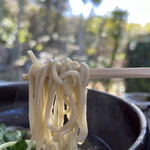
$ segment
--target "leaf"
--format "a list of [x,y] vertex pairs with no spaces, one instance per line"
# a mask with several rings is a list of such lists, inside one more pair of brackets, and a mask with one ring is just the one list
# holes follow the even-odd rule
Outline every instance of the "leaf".
[[91,47],[86,50],[86,51],[89,57],[90,56],[95,55],[97,52],[98,51],[94,48]]
[[41,52],[43,48],[42,44],[37,44],[36,49],[36,50],[40,52],[40,50]]
[[91,33],[89,34],[95,35],[99,34],[99,32],[100,26],[102,22],[102,18],[98,17],[93,17],[95,18],[90,18],[87,23],[85,28],[86,32]]
[[103,0],[92,0],[94,4],[99,4],[100,5],[102,1]]
[[20,43],[24,43],[26,40],[26,36],[25,29],[21,29],[19,32],[19,41]]
[[[12,132],[13,131],[8,131],[6,128],[5,124],[1,123],[3,124],[0,124],[0,145],[6,143],[6,142],[15,141],[19,141],[25,136],[26,132],[27,131],[21,130],[16,130]],[[7,150],[11,150],[11,147],[10,147],[8,148],[7,149]]]
[[25,139],[24,141],[23,139],[19,141],[14,145],[12,146],[11,150],[26,150],[28,146],[26,142],[25,143]]
[[6,142],[4,140],[3,137],[5,133],[6,128],[5,124],[1,123],[0,126],[0,145]]
[[1,123],[0,126],[0,131],[2,129],[4,132],[6,129],[6,127],[4,123]]
[[22,135],[21,131],[17,130],[13,132],[9,131],[6,131],[3,137],[4,141],[8,142],[9,141],[17,141],[21,140],[23,136]]

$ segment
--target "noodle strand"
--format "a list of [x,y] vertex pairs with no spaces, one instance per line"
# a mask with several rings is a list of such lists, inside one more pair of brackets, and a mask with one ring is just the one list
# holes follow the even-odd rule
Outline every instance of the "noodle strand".
[[[33,62],[33,64],[29,70],[28,74],[29,88],[29,118],[31,134],[32,134],[31,140],[27,150],[31,150],[32,145],[35,140],[36,146],[36,150],[77,150],[77,144],[82,144],[85,140],[87,136],[88,132],[86,114],[86,96],[87,92],[86,87],[88,84],[90,75],[89,74],[89,67],[84,63],[79,64],[79,63],[68,58],[62,61],[58,59],[52,59],[46,64],[41,64],[38,60],[34,55],[32,51],[28,51],[29,54]],[[77,66],[80,69],[76,70]]]

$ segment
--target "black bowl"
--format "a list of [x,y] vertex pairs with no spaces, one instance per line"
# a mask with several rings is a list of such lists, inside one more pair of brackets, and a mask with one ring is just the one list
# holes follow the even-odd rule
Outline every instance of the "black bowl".
[[[139,108],[135,106],[135,105],[120,98],[109,94],[93,90],[88,90],[87,107],[87,115],[89,134],[98,137],[102,139],[114,150],[140,150],[147,149],[148,143],[148,129],[147,122],[144,115]],[[14,125],[20,126],[27,127],[29,126],[28,115],[28,86],[26,81],[22,83],[17,83],[7,84],[0,87],[0,122],[4,122],[7,126]]]

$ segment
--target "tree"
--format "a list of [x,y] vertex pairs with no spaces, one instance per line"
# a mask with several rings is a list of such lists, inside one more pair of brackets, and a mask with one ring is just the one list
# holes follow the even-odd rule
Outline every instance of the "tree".
[[90,2],[95,6],[99,6],[103,0],[82,0],[84,3],[85,5],[85,3]]
[[[79,45],[80,51],[83,53],[84,46],[83,45],[84,29],[83,30],[84,23],[84,19],[82,11],[80,15],[80,20],[79,25],[77,31],[77,45]],[[92,12],[94,7],[95,7],[100,5],[102,1],[103,0],[82,0],[84,4],[84,5],[89,2],[93,4],[93,7],[92,6],[91,10]]]
[[1,24],[3,16],[3,7],[2,9],[3,5],[3,0],[0,0],[0,24]]
[[63,12],[67,9],[66,4],[67,0],[37,0],[38,4],[40,4],[41,8],[41,12],[43,13],[43,20],[44,24],[43,29],[43,34],[53,33],[54,32],[58,32],[59,24],[59,22],[63,16],[62,17]]
[[112,56],[111,54],[111,59],[109,67],[113,67],[115,59],[116,54],[121,40],[123,31],[124,29],[125,22],[127,19],[127,11],[122,10],[118,8],[117,8],[112,12],[111,17],[108,21],[109,23],[108,32],[107,30],[108,37],[109,35],[111,39],[112,38],[113,45]]
[[20,32],[22,27],[23,21],[23,11],[24,1],[23,0],[19,0],[18,2],[19,10],[18,14],[17,29],[16,44],[16,58],[19,59],[20,59],[21,56],[22,46],[19,40],[20,36]]
[[147,23],[144,27],[145,32],[150,34],[150,23]]
[[[110,16],[105,16],[102,18],[98,17],[94,17],[94,16],[88,19],[88,20],[86,23],[86,33],[85,38],[87,42],[86,44],[87,46],[87,53],[89,56],[89,66],[92,67],[114,67],[114,63],[116,59],[116,55],[118,55],[118,52],[119,48],[121,45],[123,34],[125,30],[125,25],[127,17],[127,12],[118,8],[117,8],[108,15]],[[110,80],[104,80],[104,79],[100,82],[103,82],[105,85],[107,91],[109,88]]]
[[137,38],[135,37],[139,34],[143,34],[143,29],[141,25],[139,24],[133,23],[129,23],[131,24],[126,23],[125,28],[127,35],[130,41],[132,38]]

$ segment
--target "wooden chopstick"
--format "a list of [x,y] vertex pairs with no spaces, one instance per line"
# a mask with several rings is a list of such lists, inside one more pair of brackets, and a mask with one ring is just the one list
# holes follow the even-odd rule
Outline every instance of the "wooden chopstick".
[[107,68],[101,69],[91,68],[90,71],[90,78],[150,78],[150,68]]
[[[102,69],[94,68],[90,68],[90,78],[94,79],[95,78],[150,78],[150,68],[148,67],[146,68],[106,68]],[[22,76],[23,80],[28,80],[28,74],[23,74]]]

